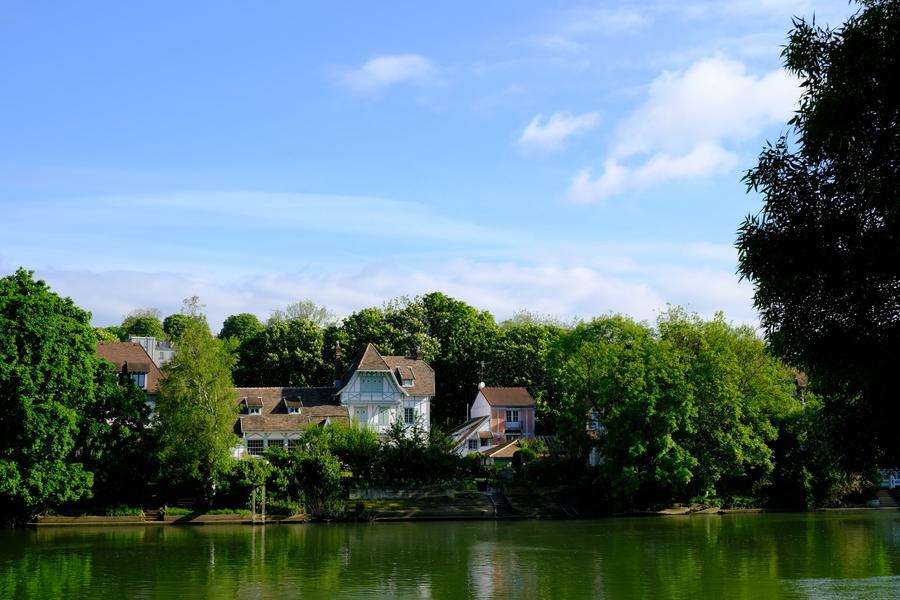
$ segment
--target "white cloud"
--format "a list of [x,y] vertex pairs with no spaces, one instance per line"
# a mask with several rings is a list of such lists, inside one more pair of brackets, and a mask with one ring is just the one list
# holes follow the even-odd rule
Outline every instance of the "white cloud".
[[371,59],[358,68],[345,70],[340,74],[340,78],[343,83],[355,91],[372,93],[377,92],[389,86],[405,82],[414,82],[425,83],[434,81],[435,69],[431,61],[426,57],[416,54],[401,54],[380,56]]
[[570,196],[578,202],[592,202],[630,190],[643,188],[666,181],[695,178],[720,173],[736,167],[735,145],[753,139],[766,127],[774,123],[785,123],[795,108],[799,92],[797,81],[780,68],[759,77],[749,73],[741,62],[715,57],[697,61],[683,71],[666,71],[649,85],[647,100],[617,125],[601,174],[593,178],[589,170],[582,170],[572,180]]
[[525,128],[518,140],[518,144],[524,149],[537,151],[550,152],[562,149],[565,140],[572,135],[582,134],[594,128],[599,120],[599,113],[593,112],[577,115],[567,112],[557,112],[548,117],[542,114],[536,115]]
[[37,270],[37,276],[46,280],[57,293],[72,297],[76,304],[92,312],[96,326],[119,323],[123,315],[134,308],[153,306],[168,314],[178,311],[182,298],[197,294],[206,306],[211,324],[216,330],[227,315],[247,311],[264,318],[274,309],[307,297],[344,316],[365,306],[377,306],[394,297],[440,291],[493,313],[498,319],[508,318],[520,308],[566,318],[588,318],[616,311],[640,319],[651,320],[670,303],[684,305],[707,317],[722,309],[729,319],[756,324],[758,317],[751,307],[751,290],[747,282],[738,282],[730,266],[700,262],[686,265],[644,261],[573,262],[561,260],[527,263],[469,260],[451,260],[420,269],[399,270],[373,262],[359,267],[307,272],[277,272],[234,278],[173,272]]

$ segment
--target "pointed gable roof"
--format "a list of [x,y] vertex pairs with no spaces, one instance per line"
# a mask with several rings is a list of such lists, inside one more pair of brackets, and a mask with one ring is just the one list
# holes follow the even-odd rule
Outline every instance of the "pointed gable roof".
[[377,350],[373,344],[369,343],[357,360],[354,370],[371,371],[390,371],[390,368],[382,356]]

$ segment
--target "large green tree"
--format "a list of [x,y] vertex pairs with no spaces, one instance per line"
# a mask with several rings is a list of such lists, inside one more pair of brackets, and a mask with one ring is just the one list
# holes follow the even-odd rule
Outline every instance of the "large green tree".
[[672,308],[662,315],[657,326],[660,343],[667,344],[680,355],[679,364],[683,365],[692,400],[690,426],[675,437],[696,461],[689,488],[695,496],[729,498],[735,495],[758,495],[769,480],[774,467],[774,455],[771,445],[778,436],[778,425],[790,414],[802,409],[796,396],[792,371],[766,351],[765,344],[749,326],[733,327],[719,313],[714,319],[706,321],[679,308]]
[[119,503],[139,505],[144,501],[150,481],[155,453],[155,430],[150,427],[150,407],[147,402],[147,393],[136,386],[132,378],[125,376],[110,363],[102,360],[97,364],[94,399],[86,406],[82,415],[84,422],[79,435],[79,445],[85,468],[93,473],[93,504],[98,507]]
[[58,297],[43,281],[34,280],[31,272],[20,269],[14,274],[0,279],[0,440],[0,507],[5,519],[15,520],[28,517],[46,508],[79,499],[89,493],[93,477],[74,456],[83,413],[94,397],[93,381],[97,362],[94,354],[95,338],[90,322],[90,314],[78,308],[70,299]]
[[161,382],[157,402],[158,419],[160,430],[160,449],[161,475],[163,479],[196,491],[211,501],[216,484],[230,468],[229,451],[237,441],[233,429],[237,413],[236,399],[231,376],[233,358],[222,341],[212,336],[205,319],[198,311],[197,303],[186,303],[186,311],[190,317],[179,340],[178,353],[165,367],[166,378]]
[[262,329],[262,325],[259,320],[255,315],[248,313],[242,313],[228,316],[224,321],[218,337],[224,340],[234,339],[241,344],[255,335]]
[[600,468],[613,498],[622,505],[643,504],[672,497],[686,491],[697,462],[681,441],[691,431],[694,406],[683,357],[667,342],[659,342],[650,327],[620,316],[608,316],[580,324],[560,339],[551,356],[550,367],[560,432],[574,453],[586,454],[588,440],[584,434],[587,411],[596,411],[603,426],[595,443],[605,458]]
[[800,78],[802,93],[799,108],[786,135],[760,153],[758,165],[745,176],[750,188],[761,193],[765,202],[760,212],[744,220],[737,239],[740,272],[754,284],[755,302],[772,349],[809,372],[831,409],[841,411],[852,405],[856,417],[844,423],[837,434],[846,437],[843,454],[854,465],[895,464],[900,458],[895,429],[900,413],[893,373],[900,350],[900,161],[900,85],[900,3],[896,0],[865,0],[860,11],[838,29],[821,28],[806,20],[796,20],[783,55],[786,69]]
[[134,309],[124,317],[121,326],[117,329],[122,340],[126,341],[129,336],[150,336],[159,339],[165,339],[166,335],[161,318],[160,310],[153,308]]
[[238,350],[238,361],[235,373],[235,379],[240,386],[302,386],[331,384],[331,369],[323,362],[323,330],[313,322],[301,319],[275,322],[261,330],[254,336],[241,344]]

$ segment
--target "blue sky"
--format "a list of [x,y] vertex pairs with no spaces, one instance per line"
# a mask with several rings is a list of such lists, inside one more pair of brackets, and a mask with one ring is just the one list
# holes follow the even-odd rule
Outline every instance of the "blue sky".
[[396,297],[440,290],[506,318],[520,308],[565,317],[587,317],[613,311],[651,320],[668,303],[681,304],[706,316],[722,309],[733,322],[756,322],[749,286],[735,275],[734,233],[742,218],[761,203],[739,181],[766,141],[782,133],[799,95],[796,82],[781,70],[779,54],[794,14],[837,25],[855,9],[843,1],[597,2],[338,3],[327,7],[295,2],[36,3],[0,1],[0,275],[24,265],[94,314],[96,325],[112,324],[138,306],[176,312],[183,297],[198,294],[216,325],[228,314],[247,311],[260,315],[305,297],[343,314]]

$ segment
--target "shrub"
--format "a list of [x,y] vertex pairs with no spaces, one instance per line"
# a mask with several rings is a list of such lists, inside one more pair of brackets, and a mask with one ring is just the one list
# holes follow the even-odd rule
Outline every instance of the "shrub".
[[123,516],[143,516],[143,510],[139,507],[130,507],[124,504],[118,504],[107,507],[106,512],[106,516],[118,517]]

